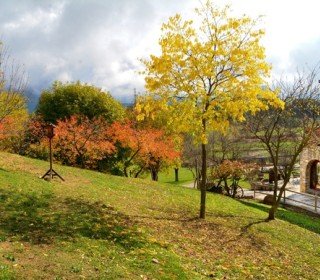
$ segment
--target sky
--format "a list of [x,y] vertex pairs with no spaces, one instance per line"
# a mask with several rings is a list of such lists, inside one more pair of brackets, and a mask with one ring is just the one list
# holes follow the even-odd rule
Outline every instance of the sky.
[[[161,25],[177,12],[188,18],[192,17],[194,8],[199,6],[200,0],[11,0],[0,0],[0,39],[8,48],[16,62],[24,66],[28,76],[29,87],[36,94],[49,87],[55,79],[67,82],[80,80],[99,87],[110,92],[114,97],[123,102],[131,102],[134,92],[144,92],[144,79],[138,72],[143,68],[138,58],[144,58],[159,51],[158,46]],[[298,67],[314,67],[320,60],[320,29],[319,24],[320,2],[316,0],[236,0],[230,1],[217,0],[213,2],[219,5],[231,4],[233,13],[239,15],[246,14],[255,18],[263,14],[262,25],[266,32],[263,42],[266,49],[267,61],[271,63],[273,68],[272,73],[273,77],[286,76],[292,75]]]

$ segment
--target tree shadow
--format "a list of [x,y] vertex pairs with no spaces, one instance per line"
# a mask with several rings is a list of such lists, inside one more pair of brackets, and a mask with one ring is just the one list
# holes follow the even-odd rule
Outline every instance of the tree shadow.
[[193,217],[177,217],[161,216],[157,216],[139,215],[133,215],[132,217],[143,220],[150,220],[167,221],[185,222],[190,222],[200,220],[197,216]]
[[253,226],[259,224],[269,222],[269,220],[263,219],[258,219],[258,220],[251,222],[246,225],[242,227],[241,228],[241,234],[240,234],[241,236],[247,233],[248,233],[249,229]]
[[55,196],[51,193],[31,193],[27,194],[0,189],[0,207],[1,211],[0,220],[0,230],[8,237],[12,239],[30,242],[34,244],[49,244],[59,240],[73,241],[78,237],[85,237],[98,240],[107,240],[119,245],[128,250],[138,247],[142,247],[145,242],[143,237],[137,230],[136,223],[126,215],[118,211],[114,208],[106,205],[100,202],[90,202],[83,199],[77,199],[71,198],[61,199]]
[[[300,209],[296,209],[296,211],[289,211],[286,209],[282,208],[278,208],[277,212],[276,213],[276,219],[279,219],[301,227],[308,230],[319,234],[320,232],[319,215],[316,215]],[[269,212],[269,206],[262,204],[263,203],[259,204],[253,202],[241,200],[238,201],[243,204],[252,208],[254,208],[267,213]],[[266,220],[262,220],[268,222],[267,217],[266,215]],[[290,210],[291,207],[285,207]]]

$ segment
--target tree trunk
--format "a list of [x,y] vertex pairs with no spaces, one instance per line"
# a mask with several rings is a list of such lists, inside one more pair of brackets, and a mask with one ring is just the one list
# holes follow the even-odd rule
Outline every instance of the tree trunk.
[[84,157],[83,155],[79,153],[77,159],[79,165],[83,170],[85,168]]
[[145,166],[143,166],[137,171],[139,172],[135,172],[137,173],[133,176],[136,178],[138,178],[138,177],[143,170]]
[[194,187],[198,189],[199,189],[199,175],[198,166],[198,162],[196,158],[195,163],[195,171],[196,175],[194,183]]
[[276,205],[274,203],[271,208],[270,207],[269,212],[267,220],[274,220],[275,218],[275,213],[277,209]]
[[125,165],[123,170],[125,177],[129,177],[128,174],[127,170],[127,166]]
[[174,168],[175,174],[175,182],[178,182],[179,180],[179,168]]
[[201,219],[205,219],[206,209],[206,187],[207,169],[207,161],[206,144],[202,144],[201,146],[202,152],[202,164],[201,177],[201,181],[200,188],[201,192],[200,211],[200,217]]
[[150,169],[151,173],[152,182],[153,181],[158,181],[158,171],[154,169]]
[[273,171],[270,171],[269,174],[269,182],[270,184],[271,176],[271,172],[273,172],[273,178],[271,179],[274,179],[273,199],[271,208],[269,210],[269,214],[267,220],[274,220],[275,218],[275,213],[278,207],[277,203],[278,187],[278,172],[277,163],[273,163]]
[[224,178],[222,179],[224,183],[225,192],[226,191],[228,196],[230,196],[230,187],[229,189],[227,178]]
[[[280,189],[278,196],[275,196],[274,199],[272,206],[269,211],[269,214],[267,220],[274,220],[275,218],[275,214],[280,204],[281,200],[281,198],[288,183],[290,179],[290,177],[284,179],[284,180],[283,184]],[[276,178],[275,184],[275,188],[278,187],[278,179]]]

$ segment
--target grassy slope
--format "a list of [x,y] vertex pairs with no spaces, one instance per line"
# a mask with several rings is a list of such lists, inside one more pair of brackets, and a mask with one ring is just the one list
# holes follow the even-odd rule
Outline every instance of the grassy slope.
[[179,169],[179,181],[177,182],[175,182],[175,175],[173,167],[165,171],[159,173],[159,182],[164,183],[168,183],[174,185],[185,185],[192,184],[194,180],[192,172],[187,168],[182,167],[180,168]]
[[[174,185],[184,186],[188,186],[192,188],[194,184],[194,180],[192,172],[187,168],[181,167],[183,168],[179,168],[179,180],[177,183],[175,180],[174,168],[159,173],[159,182],[162,183],[166,183]],[[251,187],[250,183],[248,181],[242,180],[239,183],[242,188],[246,189],[250,189]],[[228,184],[232,183],[232,179],[228,180]],[[210,169],[208,169],[208,172],[210,172]],[[148,177],[146,178],[152,179]]]
[[162,184],[158,184],[145,180],[120,178],[83,170],[57,166],[57,171],[65,178],[66,182],[55,181],[51,183],[38,179],[46,170],[48,165],[44,162],[7,154],[0,152],[0,279],[86,279],[283,279],[320,279],[320,227],[319,218],[311,218],[285,210],[280,211],[280,219],[267,223],[263,220],[266,216],[267,206],[247,201],[238,201],[218,195],[208,194],[208,214],[206,222],[197,219],[199,194],[196,190]]

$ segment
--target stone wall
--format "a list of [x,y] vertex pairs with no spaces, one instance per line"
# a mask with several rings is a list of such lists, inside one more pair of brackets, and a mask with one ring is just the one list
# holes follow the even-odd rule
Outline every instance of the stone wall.
[[320,161],[320,147],[318,146],[312,146],[303,150],[300,156],[300,191],[303,192],[307,192],[310,188],[310,168],[311,164],[315,161]]

